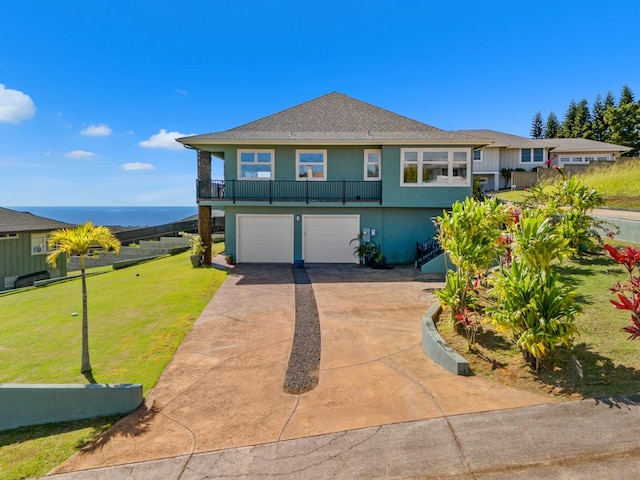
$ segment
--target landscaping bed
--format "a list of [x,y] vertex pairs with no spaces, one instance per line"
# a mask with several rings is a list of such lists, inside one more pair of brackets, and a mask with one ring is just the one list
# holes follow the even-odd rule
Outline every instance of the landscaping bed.
[[[500,334],[490,324],[484,323],[477,334],[474,351],[469,351],[467,337],[456,332],[449,311],[443,311],[437,324],[441,336],[469,362],[472,374],[482,376],[487,379],[538,393],[546,393],[553,396],[566,399],[589,398],[640,392],[640,342],[628,340],[628,334],[621,329],[630,323],[628,313],[614,308],[609,301],[616,298],[608,289],[613,283],[624,280],[627,275],[625,269],[604,254],[581,256],[565,263],[558,268],[563,282],[578,290],[578,302],[583,306],[583,313],[578,315],[575,322],[580,333],[574,342],[572,348],[558,347],[546,359],[537,373],[525,361],[521,352],[508,337]],[[570,360],[573,354],[582,367],[583,382]]]

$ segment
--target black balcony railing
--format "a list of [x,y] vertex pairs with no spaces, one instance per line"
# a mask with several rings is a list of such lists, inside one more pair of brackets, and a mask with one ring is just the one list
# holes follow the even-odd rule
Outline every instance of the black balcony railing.
[[235,202],[242,201],[262,201],[272,203],[276,201],[304,202],[306,203],[323,201],[334,202],[377,202],[382,203],[381,181],[353,181],[349,180],[333,181],[260,180],[212,180],[210,186],[205,182],[198,180],[197,184],[198,200],[222,200]]

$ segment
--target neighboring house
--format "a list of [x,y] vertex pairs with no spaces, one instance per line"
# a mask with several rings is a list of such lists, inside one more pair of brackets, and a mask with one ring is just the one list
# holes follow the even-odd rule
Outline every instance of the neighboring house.
[[485,129],[476,130],[458,130],[457,133],[476,136],[487,140],[490,144],[474,151],[473,170],[487,192],[506,188],[506,180],[501,177],[500,171],[505,168],[514,170],[519,168],[531,171],[538,167],[543,167],[547,164],[563,166],[569,164],[578,164],[587,165],[594,162],[613,161],[619,158],[621,153],[629,152],[632,148],[623,146],[579,138],[567,138],[533,139]]
[[[416,260],[416,244],[433,236],[436,230],[432,220],[456,201],[472,195],[472,155],[474,150],[490,143],[463,133],[444,131],[339,93],[334,92],[244,125],[226,131],[180,138],[178,142],[197,150],[198,171],[197,192],[201,234],[205,240],[210,237],[209,213],[212,207],[225,207],[226,249],[238,262],[329,263],[357,263],[352,242],[359,234],[375,242],[390,263],[409,264]],[[211,156],[224,162],[224,179],[211,179]]]
[[61,256],[56,270],[46,264],[47,245],[47,236],[51,231],[61,228],[73,227],[74,225],[34,215],[28,212],[21,212],[0,207],[0,290],[30,285],[36,280],[66,276],[67,272],[66,257]]

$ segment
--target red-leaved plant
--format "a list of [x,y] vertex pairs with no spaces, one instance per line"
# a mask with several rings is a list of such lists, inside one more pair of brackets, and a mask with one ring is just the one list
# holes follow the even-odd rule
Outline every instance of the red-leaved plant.
[[611,257],[626,268],[630,276],[629,280],[623,283],[617,282],[609,289],[617,295],[618,301],[610,300],[614,307],[621,310],[626,310],[630,312],[632,324],[623,328],[624,331],[630,334],[629,339],[635,339],[640,337],[640,250],[632,247],[625,247],[621,249],[617,249],[605,243],[604,247]]

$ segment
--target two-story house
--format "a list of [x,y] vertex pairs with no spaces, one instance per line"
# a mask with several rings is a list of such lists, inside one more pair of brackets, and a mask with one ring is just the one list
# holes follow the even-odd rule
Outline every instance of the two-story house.
[[[210,209],[224,207],[226,216],[226,249],[238,262],[329,263],[357,263],[352,240],[360,234],[375,242],[390,263],[409,264],[416,259],[416,244],[435,235],[433,220],[456,201],[472,195],[472,159],[474,150],[490,143],[467,134],[445,131],[335,92],[226,131],[180,138],[179,143],[197,150],[198,168],[197,191],[201,234],[206,242],[210,235]],[[211,179],[211,157],[224,161],[224,179]]]

